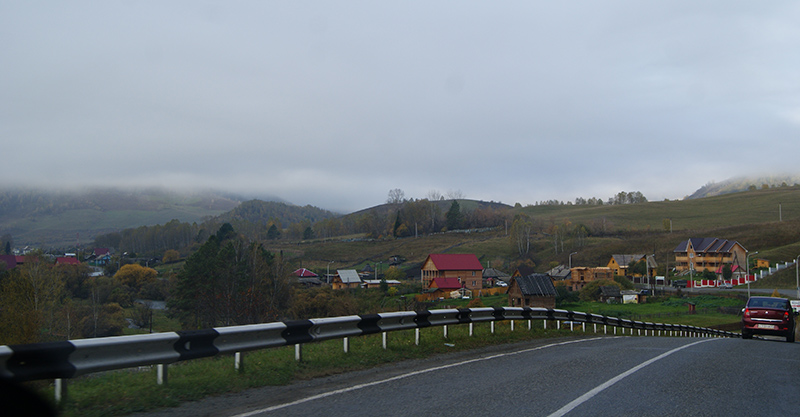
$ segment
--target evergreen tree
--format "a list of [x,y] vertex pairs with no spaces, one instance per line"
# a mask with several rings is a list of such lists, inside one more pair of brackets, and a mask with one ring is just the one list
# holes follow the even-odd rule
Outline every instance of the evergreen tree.
[[455,230],[460,228],[463,222],[463,215],[460,210],[460,206],[457,200],[453,200],[450,208],[446,214],[446,226],[448,230]]
[[267,234],[267,238],[270,240],[276,240],[280,238],[280,234],[281,234],[276,225],[273,223],[268,230]]

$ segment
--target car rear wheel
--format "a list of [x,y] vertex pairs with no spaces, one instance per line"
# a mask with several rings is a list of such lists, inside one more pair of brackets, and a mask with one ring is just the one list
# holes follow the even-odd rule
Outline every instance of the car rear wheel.
[[793,330],[792,332],[787,335],[786,337],[786,341],[790,343],[794,343],[795,341],[795,334]]
[[742,339],[751,339],[753,334],[743,328],[741,335]]

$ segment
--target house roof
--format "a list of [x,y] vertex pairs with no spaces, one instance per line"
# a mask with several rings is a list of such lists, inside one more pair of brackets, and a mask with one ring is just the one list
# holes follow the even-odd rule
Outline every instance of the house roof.
[[337,270],[338,275],[343,283],[347,284],[350,283],[361,283],[360,277],[356,270]]
[[5,269],[12,269],[16,267],[17,266],[16,257],[17,256],[11,255],[0,255],[0,262],[5,264]]
[[646,256],[643,254],[615,254],[611,256],[616,262],[616,263],[622,267],[627,267],[632,262],[637,262]]
[[436,288],[444,290],[451,289],[451,290],[456,289],[461,289],[461,284],[458,278],[434,278],[430,285],[431,288],[435,287]]
[[318,275],[309,270],[305,268],[301,268],[294,271],[293,274],[299,277],[305,278],[318,277]]
[[430,254],[428,257],[433,263],[437,270],[443,271],[444,270],[475,270],[482,271],[483,267],[475,254]]
[[110,252],[108,248],[95,248],[93,252],[95,256],[100,256],[110,254]]
[[[734,273],[738,271],[740,268],[738,264],[733,264],[731,267],[731,271]],[[716,271],[715,273],[720,274],[722,274],[724,266],[720,266]]]
[[62,264],[79,265],[80,261],[76,258],[72,257],[57,257],[56,260],[56,264]]
[[556,296],[556,290],[550,277],[546,274],[532,274],[522,277],[516,277],[515,280],[520,289],[522,294],[528,296]]
[[511,277],[506,273],[498,270],[494,268],[487,268],[483,270],[482,277],[485,278],[497,278],[499,279],[506,280]]
[[621,297],[621,295],[620,288],[616,286],[600,286],[601,296],[606,297]]
[[571,274],[571,270],[566,266],[562,264],[557,266],[546,272],[546,274],[552,278],[559,280],[566,279]]
[[725,239],[713,238],[692,238],[680,243],[674,250],[674,252],[687,252],[690,245],[695,252],[702,253],[729,253],[738,242]]

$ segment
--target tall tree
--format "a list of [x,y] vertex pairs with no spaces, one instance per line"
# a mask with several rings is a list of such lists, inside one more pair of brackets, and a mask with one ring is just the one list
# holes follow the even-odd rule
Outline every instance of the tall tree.
[[457,200],[453,200],[450,208],[446,214],[446,226],[448,230],[455,230],[460,228],[463,222],[463,216],[460,209],[460,206]]
[[175,313],[186,328],[204,328],[217,326],[256,323],[278,318],[285,313],[291,294],[291,289],[282,259],[277,259],[258,243],[249,241],[240,236],[221,242],[213,235],[200,249],[188,258],[183,269],[179,274],[168,305]]
[[389,191],[387,201],[385,201],[389,204],[398,204],[403,202],[405,197],[403,190],[397,188]]

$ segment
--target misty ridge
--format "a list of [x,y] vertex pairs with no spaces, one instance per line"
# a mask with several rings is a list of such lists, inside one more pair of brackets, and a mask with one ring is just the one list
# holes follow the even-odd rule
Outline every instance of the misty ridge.
[[[325,238],[333,236],[360,233],[377,236],[387,229],[399,237],[441,231],[446,225],[445,215],[450,208],[451,199],[437,193],[422,199],[406,199],[401,189],[389,190],[389,198],[384,203],[349,214],[342,214],[309,205],[301,206],[288,203],[275,196],[265,196],[260,199],[217,190],[185,191],[156,188],[125,189],[108,187],[79,190],[52,190],[16,187],[0,189],[0,234],[11,236],[16,244],[43,247],[53,246],[58,247],[87,244],[98,236],[122,232],[126,229],[161,226],[176,222],[194,224],[197,229],[212,229],[227,221],[254,238],[263,239],[275,238],[276,230],[284,238],[307,239],[311,237]],[[800,176],[774,176],[754,178],[734,178],[720,182],[710,182],[684,199],[694,199],[750,190],[792,185],[800,182]],[[451,201],[461,201],[461,227],[497,226],[509,214],[500,212],[512,207],[502,203],[467,199],[459,193]],[[622,192],[605,200],[579,197],[572,201],[546,200],[536,205],[634,204],[648,201],[642,192]],[[275,229],[269,237],[266,233],[274,224]],[[388,219],[396,211],[400,217]],[[404,209],[398,211],[400,202]]]

